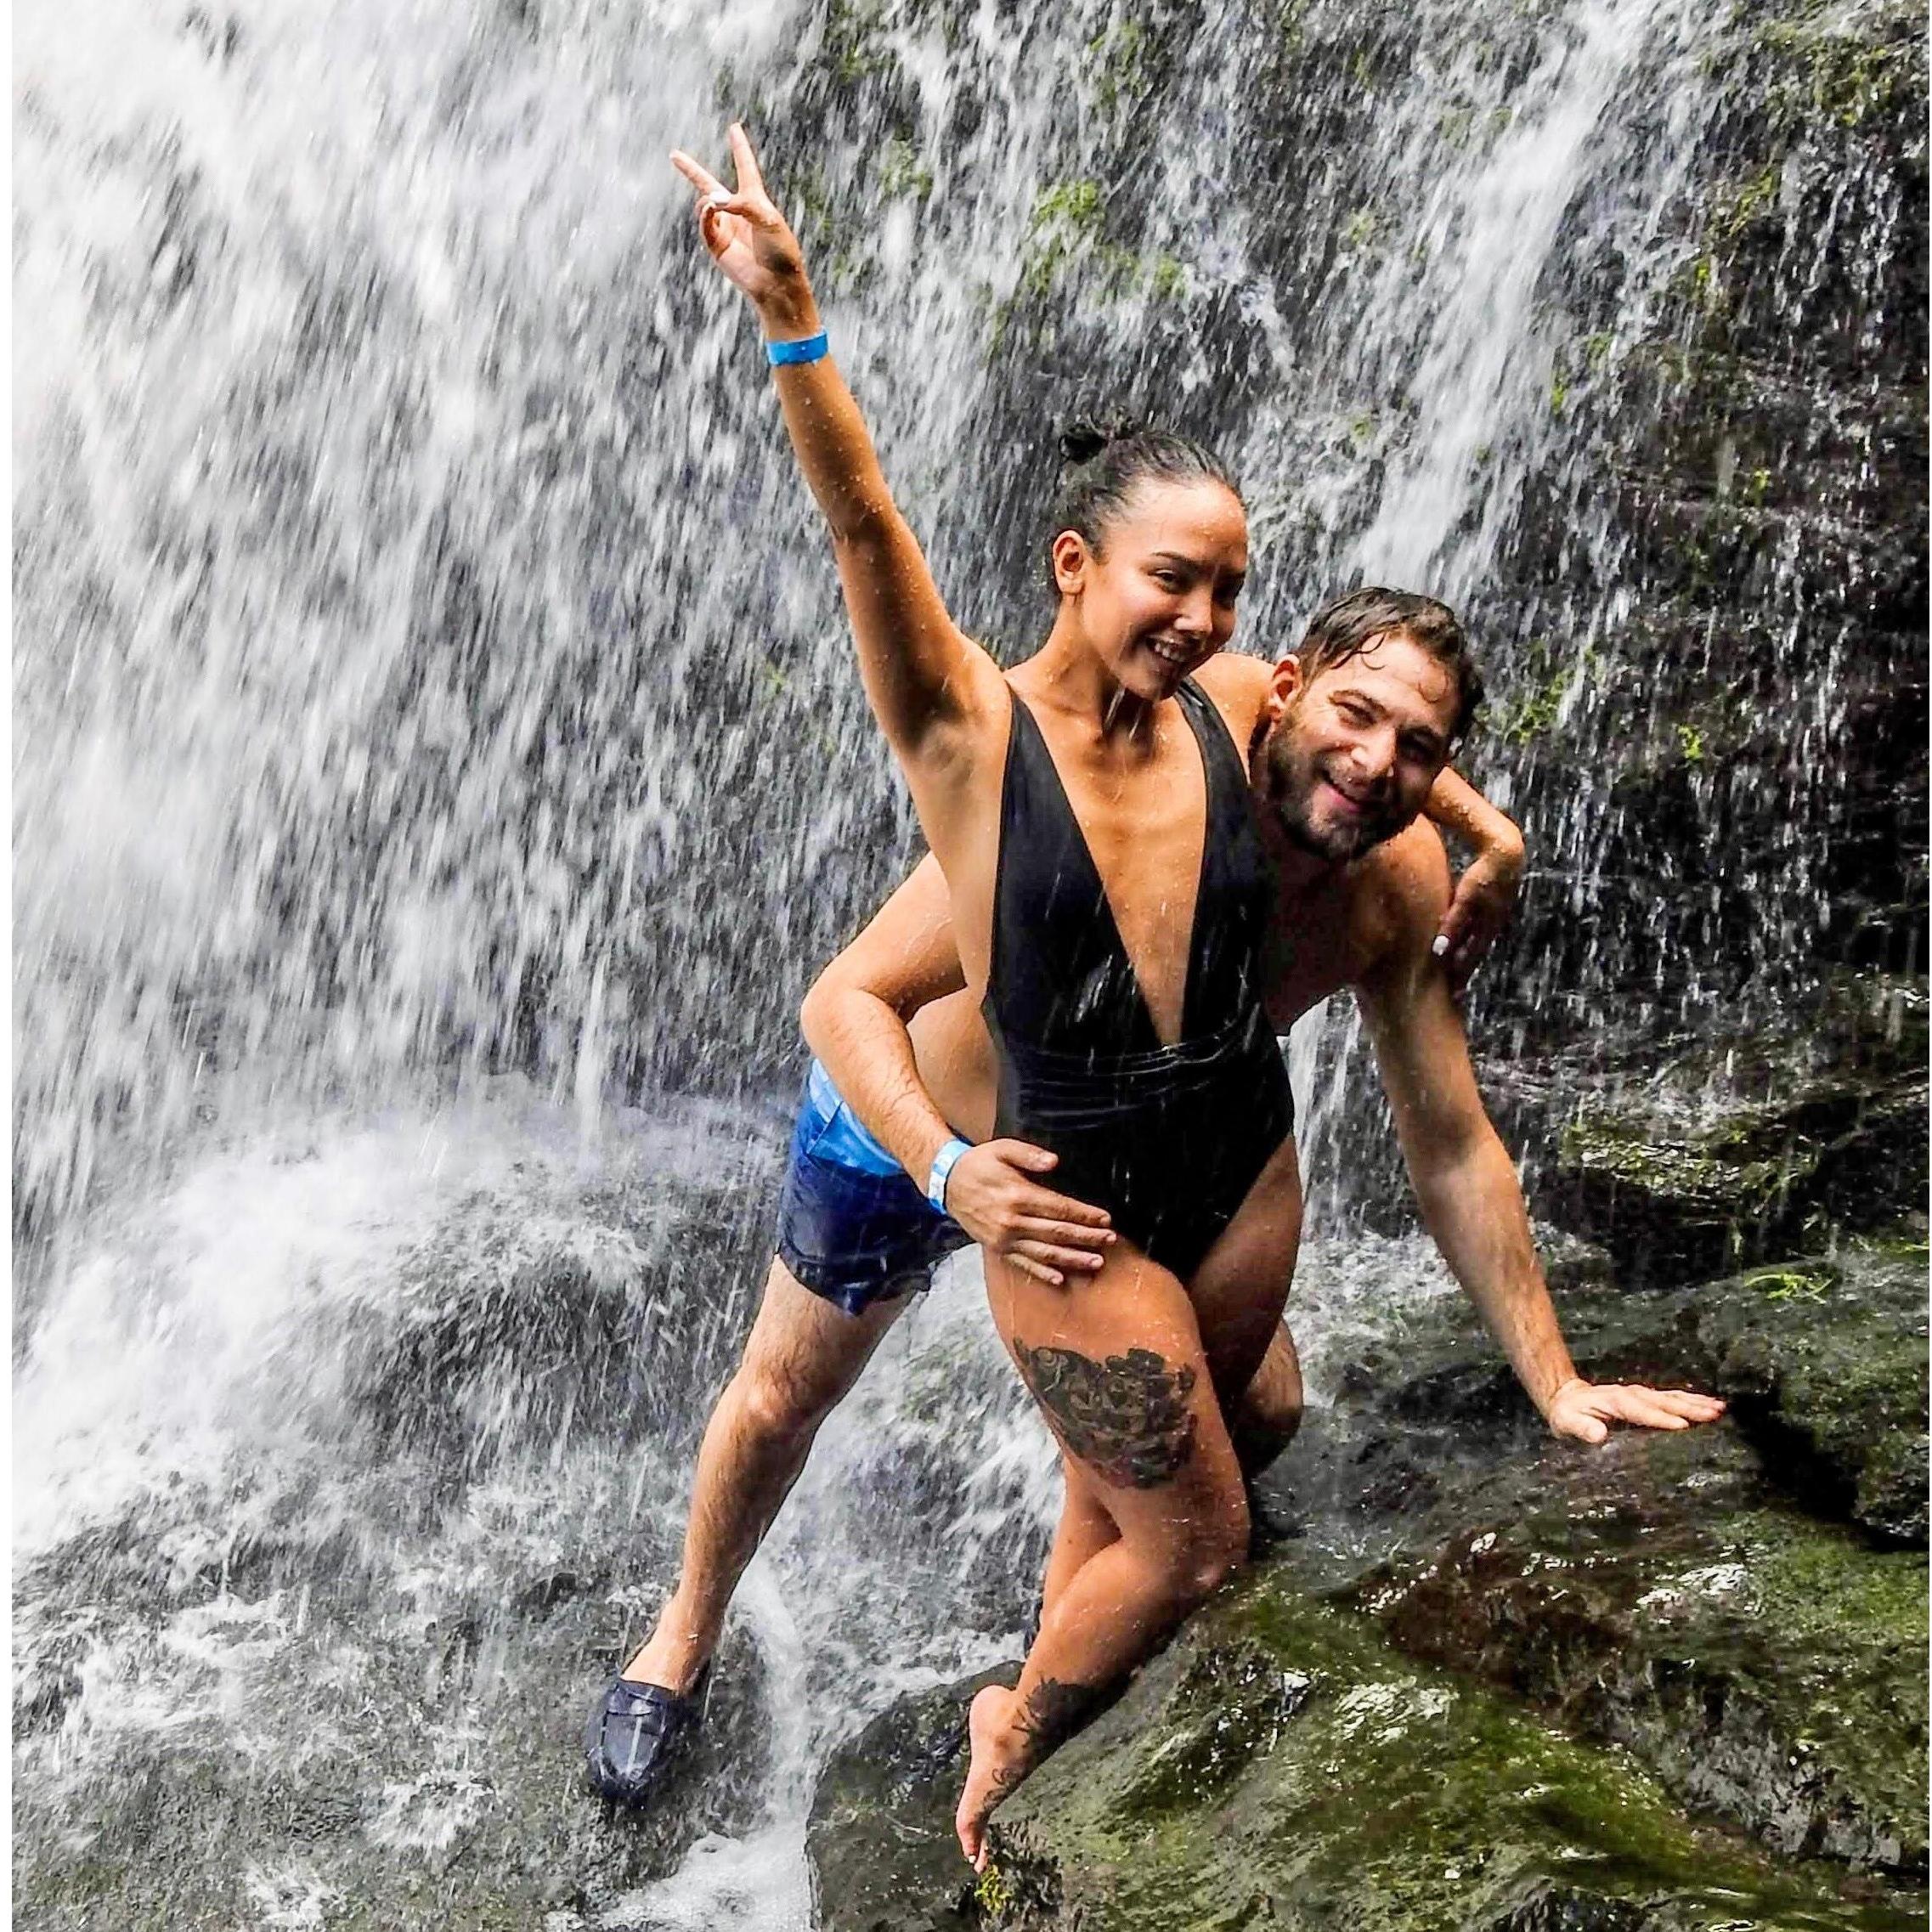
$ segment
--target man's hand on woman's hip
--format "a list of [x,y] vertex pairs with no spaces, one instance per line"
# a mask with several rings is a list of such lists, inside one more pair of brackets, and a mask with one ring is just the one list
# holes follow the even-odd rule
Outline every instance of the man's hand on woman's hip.
[[1054,1191],[1037,1179],[1058,1165],[1055,1154],[1017,1139],[997,1139],[974,1146],[955,1162],[946,1181],[946,1212],[975,1240],[1032,1278],[1056,1286],[1064,1285],[1067,1274],[1088,1274],[1102,1267],[1107,1248],[1116,1239],[1107,1212]]

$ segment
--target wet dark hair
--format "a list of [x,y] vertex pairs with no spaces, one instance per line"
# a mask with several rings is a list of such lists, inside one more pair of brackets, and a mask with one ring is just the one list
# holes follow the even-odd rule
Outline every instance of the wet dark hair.
[[1144,481],[1186,482],[1206,478],[1221,483],[1240,501],[1241,493],[1224,463],[1202,443],[1128,416],[1118,415],[1101,418],[1079,417],[1067,422],[1058,437],[1064,466],[1051,512],[1049,539],[1067,529],[1077,533],[1097,555],[1103,553],[1102,532],[1121,514],[1133,491]]
[[1294,653],[1309,680],[1359,655],[1386,634],[1405,637],[1445,669],[1455,681],[1457,706],[1450,732],[1451,744],[1460,742],[1472,725],[1484,696],[1484,683],[1458,619],[1449,607],[1426,595],[1365,586],[1335,600],[1317,613]]

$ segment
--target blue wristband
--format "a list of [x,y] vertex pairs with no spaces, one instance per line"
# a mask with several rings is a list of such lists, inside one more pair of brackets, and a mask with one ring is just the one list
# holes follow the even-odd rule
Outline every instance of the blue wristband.
[[927,1198],[935,1209],[942,1214],[946,1212],[946,1190],[951,1172],[960,1158],[971,1150],[972,1144],[956,1137],[946,1142],[935,1156],[931,1167],[926,1188]]
[[765,350],[769,364],[774,367],[815,363],[828,354],[828,336],[824,330],[808,337],[788,341],[766,341]]

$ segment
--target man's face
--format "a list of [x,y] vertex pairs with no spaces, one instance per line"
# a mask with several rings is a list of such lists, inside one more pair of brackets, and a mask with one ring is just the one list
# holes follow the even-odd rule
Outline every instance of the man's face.
[[1327,863],[1346,862],[1401,831],[1416,816],[1448,756],[1457,701],[1454,679],[1443,667],[1400,633],[1386,633],[1351,659],[1306,679],[1297,659],[1287,658],[1277,668],[1268,704],[1273,722],[1257,754],[1253,777],[1264,806],[1291,844]]

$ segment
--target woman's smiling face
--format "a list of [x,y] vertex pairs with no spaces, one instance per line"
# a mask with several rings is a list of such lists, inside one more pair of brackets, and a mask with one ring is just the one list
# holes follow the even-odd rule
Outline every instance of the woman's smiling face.
[[1228,642],[1234,630],[1236,604],[1248,563],[1246,518],[1239,498],[1226,485],[1210,477],[1144,479],[1133,487],[1121,507],[1100,527],[1098,549],[1073,531],[1063,531],[1054,539],[1054,574],[1063,597],[1075,599],[1082,636],[1124,690],[1150,703],[1170,697],[1183,679]]

